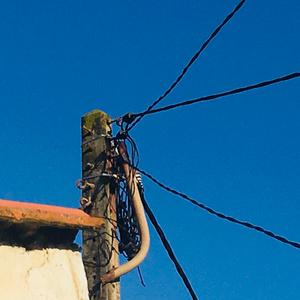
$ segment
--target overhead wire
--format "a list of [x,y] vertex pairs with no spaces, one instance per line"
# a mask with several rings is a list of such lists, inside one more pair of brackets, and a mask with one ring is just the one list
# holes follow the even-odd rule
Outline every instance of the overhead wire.
[[297,78],[300,77],[300,72],[297,72],[289,74],[280,77],[246,86],[237,88],[227,91],[210,95],[183,101],[148,111],[148,110],[139,113],[133,114],[134,118],[148,115],[157,113],[174,109],[180,107],[190,105],[201,102],[214,100],[220,98],[231,95],[238,94],[251,90],[261,88]]
[[166,97],[178,84],[182,79],[189,69],[197,59],[200,55],[207,47],[209,44],[217,35],[221,30],[232,18],[241,8],[244,4],[246,0],[243,0],[239,2],[239,3],[226,17],[216,28],[210,35],[207,40],[203,43],[197,52],[196,52],[183,69],[180,74],[176,79],[163,94],[150,105],[145,112],[139,115],[138,118],[133,121],[131,125],[127,127],[127,131],[131,130],[137,123],[141,121],[141,119]]
[[[241,8],[244,4],[246,0],[242,0],[234,9],[212,33],[206,41],[202,45],[198,51],[192,57],[176,79],[163,94],[152,103],[146,110],[139,113],[124,115],[121,124],[121,132],[126,133],[127,137],[127,140],[131,146],[133,153],[138,153],[137,149],[133,139],[127,134],[135,125],[141,121],[144,116],[185,106],[194,104],[199,102],[208,101],[231,95],[237,94],[251,90],[260,88],[296,78],[300,76],[299,72],[292,73],[287,75],[247,86],[241,87],[227,91],[184,101],[177,103],[154,109],[164,98],[168,96],[179,83],[200,55],[207,47],[211,41],[215,38],[220,31]],[[264,234],[276,240],[299,249],[300,247],[300,243],[292,241],[288,239],[262,227],[249,222],[240,220],[217,211],[183,193],[172,188],[164,184],[150,174],[142,170],[137,167],[138,161],[137,161],[131,165],[131,167],[147,177],[156,184],[165,190],[186,200],[198,207],[217,217],[228,221],[248,228]],[[164,246],[178,273],[181,277],[193,300],[198,300],[193,288],[176,257],[163,231],[150,208],[143,195],[142,200],[146,212],[150,220],[158,234]],[[132,155],[131,162],[135,161],[135,155]],[[125,123],[127,125],[123,127]]]
[[148,178],[157,185],[168,192],[176,195],[186,200],[192,204],[206,211],[210,214],[217,216],[217,217],[228,221],[232,223],[238,224],[240,225],[264,234],[276,240],[293,247],[300,249],[300,243],[298,242],[292,241],[283,236],[277,234],[260,226],[251,223],[246,221],[242,221],[236,218],[226,215],[211,208],[204,204],[197,201],[186,194],[176,190],[164,184],[157,179],[152,175],[145,171],[139,168],[135,167],[136,170]]

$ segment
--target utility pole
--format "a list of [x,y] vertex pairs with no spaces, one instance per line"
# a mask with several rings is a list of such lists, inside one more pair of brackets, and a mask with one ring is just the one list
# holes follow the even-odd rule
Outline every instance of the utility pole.
[[116,195],[117,187],[114,179],[112,176],[112,168],[111,153],[112,149],[110,137],[111,135],[110,117],[105,113],[99,110],[94,110],[84,115],[81,121],[82,143],[82,179],[78,185],[82,190],[81,204],[84,211],[93,217],[105,217],[105,225],[99,230],[83,230],[83,250],[82,254],[89,288],[90,300],[120,300],[120,291],[119,282],[108,283],[102,286],[100,280],[100,276],[118,266],[118,243],[116,237],[117,224],[116,223]]

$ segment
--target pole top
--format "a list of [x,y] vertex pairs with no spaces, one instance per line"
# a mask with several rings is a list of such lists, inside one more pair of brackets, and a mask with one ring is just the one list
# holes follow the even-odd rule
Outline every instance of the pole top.
[[106,132],[110,130],[110,125],[111,119],[109,115],[102,111],[98,109],[96,109],[87,113],[82,116],[82,127],[89,131],[94,131],[92,130]]

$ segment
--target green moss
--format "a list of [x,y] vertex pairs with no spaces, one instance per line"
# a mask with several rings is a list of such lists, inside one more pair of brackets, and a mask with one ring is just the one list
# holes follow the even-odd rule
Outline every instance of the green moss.
[[94,110],[85,114],[82,118],[82,125],[86,127],[88,130],[92,130],[93,129],[98,128],[104,131],[106,130],[108,122],[112,120],[111,119],[107,114],[100,110],[96,109],[97,110]]

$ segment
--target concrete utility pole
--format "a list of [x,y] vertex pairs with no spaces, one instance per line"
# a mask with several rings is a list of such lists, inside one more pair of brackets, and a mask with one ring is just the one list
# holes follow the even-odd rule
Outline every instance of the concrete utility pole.
[[88,282],[89,291],[91,300],[120,300],[119,282],[109,283],[102,286],[100,282],[100,276],[118,266],[118,244],[116,238],[116,184],[111,176],[112,170],[112,165],[110,156],[111,152],[111,147],[110,140],[106,137],[111,135],[111,127],[109,124],[110,119],[107,114],[99,110],[95,110],[88,113],[82,117],[81,129],[82,133],[82,179],[80,186],[82,193],[81,204],[85,212],[94,217],[102,216],[106,217],[105,226],[101,229],[97,231],[87,230],[83,230],[83,251],[82,255]]

